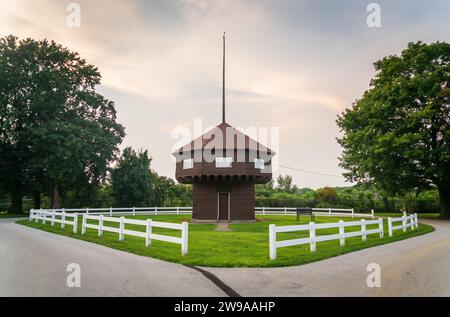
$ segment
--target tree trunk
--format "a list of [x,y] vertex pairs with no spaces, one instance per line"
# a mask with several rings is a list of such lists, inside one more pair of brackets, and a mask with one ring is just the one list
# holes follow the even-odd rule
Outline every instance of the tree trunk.
[[36,191],[35,193],[34,191],[33,197],[34,205],[34,209],[40,209],[41,207],[41,196],[40,192]]
[[11,196],[11,206],[9,210],[10,213],[22,214],[23,212],[23,208],[22,201],[23,195],[21,189],[22,188],[17,187],[12,191]]
[[450,186],[446,185],[448,186],[441,186],[439,187],[440,207],[440,214],[442,219],[450,219]]
[[59,189],[57,184],[56,183],[53,187],[53,189],[51,197],[51,208],[54,209],[60,209],[60,202]]

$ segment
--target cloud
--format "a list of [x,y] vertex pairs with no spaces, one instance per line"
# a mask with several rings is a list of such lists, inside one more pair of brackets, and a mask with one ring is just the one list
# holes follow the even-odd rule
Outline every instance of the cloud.
[[[2,35],[14,34],[20,37],[50,38],[78,52],[91,63],[99,67],[103,77],[101,91],[109,98],[116,101],[119,117],[128,130],[124,145],[148,148],[154,158],[153,167],[165,175],[173,176],[174,168],[170,155],[171,144],[170,130],[180,125],[189,126],[195,118],[202,118],[208,127],[220,121],[221,109],[221,74],[222,32],[227,31],[227,117],[231,124],[244,127],[253,126],[280,127],[281,135],[280,163],[295,167],[334,174],[340,173],[337,159],[341,151],[335,139],[339,132],[335,124],[335,116],[362,94],[373,75],[372,62],[386,55],[400,52],[410,40],[436,41],[449,39],[450,34],[449,3],[441,0],[432,0],[424,2],[398,1],[378,1],[382,9],[382,29],[368,29],[365,23],[367,14],[364,2],[354,0],[338,2],[317,0],[281,1],[252,0],[246,1],[208,0],[153,1],[145,0],[77,0],[81,7],[82,27],[78,29],[66,27],[66,5],[72,1],[50,0],[1,0],[0,5],[0,28]],[[345,181],[303,174],[294,174],[295,181],[301,186],[343,185]]]

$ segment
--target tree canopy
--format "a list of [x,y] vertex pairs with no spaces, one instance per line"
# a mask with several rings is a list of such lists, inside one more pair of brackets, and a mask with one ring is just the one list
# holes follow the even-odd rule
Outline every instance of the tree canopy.
[[419,42],[410,44],[399,56],[388,56],[375,63],[376,76],[371,82],[369,90],[348,109],[339,116],[337,122],[343,133],[343,137],[337,140],[344,149],[340,165],[348,171],[345,175],[349,180],[367,184],[374,184],[391,193],[403,193],[413,190],[419,191],[428,188],[438,188],[440,196],[441,216],[446,218],[450,217],[450,50],[450,44],[440,42],[429,44]]
[[12,197],[12,211],[22,212],[21,200],[23,195],[30,192],[51,194],[53,207],[57,207],[59,194],[65,187],[100,182],[105,178],[108,166],[115,158],[120,144],[125,134],[124,129],[116,120],[116,111],[113,103],[96,92],[96,87],[100,84],[101,76],[97,68],[89,64],[77,54],[52,41],[27,39],[21,40],[13,36],[8,36],[0,40],[0,182],[7,185]]
[[117,163],[117,165],[111,172],[112,194],[116,205],[121,206],[133,206],[137,207],[148,206],[150,195],[151,182],[150,167],[151,159],[148,155],[148,151],[142,151],[137,152],[130,147],[126,147],[123,152]]

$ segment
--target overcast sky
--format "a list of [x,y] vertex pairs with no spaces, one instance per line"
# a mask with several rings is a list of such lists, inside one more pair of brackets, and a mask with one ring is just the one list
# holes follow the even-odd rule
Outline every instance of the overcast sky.
[[[450,0],[429,0],[425,1],[395,0],[377,1],[381,9],[381,28],[367,27],[367,5],[373,1],[356,0],[336,1],[301,0],[296,1],[166,0],[156,1],[140,0],[0,0],[0,35],[52,39],[78,52],[90,63],[99,67],[103,77],[100,92],[117,103],[118,119],[126,128],[127,135],[122,146],[147,149],[153,158],[152,168],[162,175],[174,177],[174,163],[170,154],[175,141],[171,137],[171,132],[178,127],[192,128],[194,119],[203,119],[205,128],[221,122],[221,38],[223,31],[227,31],[227,122],[237,127],[280,127],[279,164],[295,168],[339,176],[343,172],[338,166],[341,149],[336,141],[339,131],[335,123],[336,117],[367,89],[373,74],[373,62],[387,55],[399,53],[411,41],[450,41]],[[292,175],[296,184],[301,187],[317,187],[349,185],[342,177],[321,176],[280,168],[279,173]],[[77,2],[81,9],[81,28],[67,27],[67,4]]]

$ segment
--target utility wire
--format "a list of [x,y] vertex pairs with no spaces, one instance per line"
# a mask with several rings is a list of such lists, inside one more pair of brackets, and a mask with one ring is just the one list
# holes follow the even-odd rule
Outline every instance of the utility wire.
[[305,170],[292,167],[282,165],[278,165],[278,167],[286,169],[293,170],[309,174],[324,176],[338,178],[345,178],[341,175],[330,174],[317,172]]

